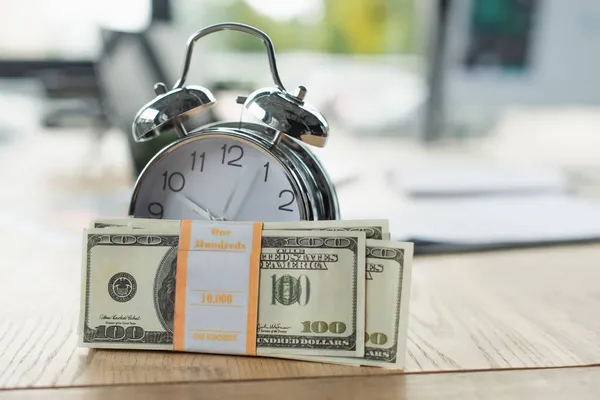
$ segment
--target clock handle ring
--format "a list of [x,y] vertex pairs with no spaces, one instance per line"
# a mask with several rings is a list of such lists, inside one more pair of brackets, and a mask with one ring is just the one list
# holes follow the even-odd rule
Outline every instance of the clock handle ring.
[[193,47],[196,41],[205,36],[219,31],[228,30],[232,30],[242,32],[257,37],[264,43],[267,50],[267,54],[272,77],[273,80],[278,89],[286,92],[279,76],[276,64],[274,48],[272,41],[265,33],[253,27],[244,24],[234,23],[222,23],[209,26],[195,33],[188,39],[187,48],[183,71],[181,76],[172,89],[177,89],[182,88],[186,81],[190,66],[193,51]]

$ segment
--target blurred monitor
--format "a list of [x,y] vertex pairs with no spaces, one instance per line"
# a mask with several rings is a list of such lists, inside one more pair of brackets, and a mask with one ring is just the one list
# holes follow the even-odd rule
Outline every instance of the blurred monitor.
[[446,122],[450,124],[476,124],[482,120],[492,119],[506,107],[512,105],[543,106],[600,104],[600,52],[594,50],[600,48],[600,1],[591,0],[452,0],[448,9],[447,24],[445,31],[445,50],[441,68],[444,74],[442,91],[444,98]]
[[172,2],[169,0],[151,0],[151,18],[152,22],[165,22],[170,23],[173,19]]

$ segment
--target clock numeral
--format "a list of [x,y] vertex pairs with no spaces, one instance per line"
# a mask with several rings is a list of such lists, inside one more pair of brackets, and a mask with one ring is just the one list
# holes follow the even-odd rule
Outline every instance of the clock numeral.
[[[205,152],[203,152],[197,157],[201,159],[200,170],[200,172],[203,172],[204,165],[205,159]],[[192,159],[192,163],[191,170],[194,171],[195,169],[196,161],[196,157],[197,153],[195,150],[191,155]]]
[[262,166],[266,169],[265,170],[264,182],[267,182],[269,170],[269,162],[268,162]]
[[177,192],[181,191],[185,186],[185,177],[179,172],[174,172],[169,175],[167,170],[161,175],[164,177],[163,182],[163,190],[166,190],[167,185],[171,191]]
[[148,211],[153,217],[157,217],[158,219],[162,219],[164,214],[164,210],[163,206],[159,203],[157,202],[153,202],[148,205]]
[[286,203],[279,206],[278,209],[284,211],[291,212],[295,211],[293,209],[286,207],[291,205],[295,200],[295,194],[290,190],[282,190],[279,194],[279,198],[281,199],[284,195],[284,194],[288,192],[291,197],[291,199]]
[[232,150],[237,149],[234,151],[238,152],[239,156],[238,157],[228,161],[227,165],[238,167],[242,167],[242,165],[235,162],[241,160],[244,155],[244,152],[242,147],[238,145],[234,145],[230,146],[227,150],[227,146],[225,143],[221,148],[223,151],[222,160],[222,164],[225,164],[225,159],[226,153],[231,155],[232,151]]

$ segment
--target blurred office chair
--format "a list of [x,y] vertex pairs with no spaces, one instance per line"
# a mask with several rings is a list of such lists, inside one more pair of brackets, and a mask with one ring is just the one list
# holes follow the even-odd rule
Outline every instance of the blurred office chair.
[[[103,51],[97,63],[96,69],[102,90],[104,106],[110,122],[114,126],[122,131],[127,137],[135,175],[138,175],[147,163],[160,149],[177,139],[175,133],[164,134],[149,142],[138,143],[134,141],[131,132],[131,125],[135,115],[141,107],[155,97],[153,90],[154,84],[158,82],[164,82],[170,87],[177,79],[171,72],[173,68],[166,67],[164,61],[169,57],[161,57],[165,50],[156,45],[150,32],[155,27],[151,26],[147,31],[137,32],[127,32],[103,31]],[[211,109],[207,112],[198,117],[202,120],[195,119],[194,124],[206,124],[217,120]]]

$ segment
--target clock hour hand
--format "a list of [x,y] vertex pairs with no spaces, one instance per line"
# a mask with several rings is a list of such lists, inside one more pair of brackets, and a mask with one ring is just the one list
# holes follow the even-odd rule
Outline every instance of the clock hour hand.
[[211,213],[209,209],[201,207],[196,203],[190,199],[186,196],[180,193],[176,193],[176,197],[185,205],[190,209],[199,215],[208,220],[214,221],[217,220],[223,220],[223,218],[218,217]]

